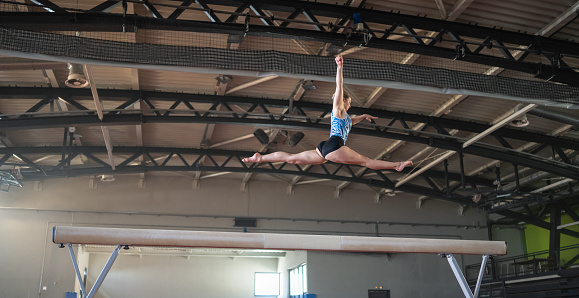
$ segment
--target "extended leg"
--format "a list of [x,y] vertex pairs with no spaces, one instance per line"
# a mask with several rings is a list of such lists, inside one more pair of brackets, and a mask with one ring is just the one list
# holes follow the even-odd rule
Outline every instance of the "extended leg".
[[315,151],[317,150],[310,150],[295,154],[278,151],[270,154],[263,155],[256,153],[251,157],[242,159],[245,162],[251,162],[255,163],[264,162],[285,162],[295,164],[307,165],[320,164],[327,161]]
[[355,164],[377,170],[386,169],[394,169],[400,171],[405,167],[409,165],[413,165],[411,161],[393,162],[378,160],[371,159],[360,154],[346,146],[342,146],[337,150],[330,153],[326,155],[326,159],[338,163],[351,164]]

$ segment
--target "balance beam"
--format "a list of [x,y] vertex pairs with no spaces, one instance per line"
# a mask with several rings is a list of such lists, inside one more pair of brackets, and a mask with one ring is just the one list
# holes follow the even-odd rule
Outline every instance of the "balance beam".
[[[88,298],[93,298],[117,257],[122,246],[146,246],[169,247],[193,247],[249,249],[296,250],[358,252],[393,253],[429,253],[442,254],[448,261],[466,298],[477,298],[489,255],[506,255],[506,242],[500,241],[461,240],[437,239],[349,236],[258,233],[218,232],[174,230],[140,229],[55,226],[53,230],[53,242],[61,247],[67,244],[73,265],[83,294]],[[84,286],[71,244],[117,245],[88,295]],[[453,254],[473,254],[484,255],[474,294],[471,290]]]
[[57,244],[85,244],[104,245],[178,247],[194,247],[217,248],[290,250],[336,251],[351,252],[404,253],[464,254],[483,255],[505,255],[507,246],[504,241],[462,240],[411,238],[319,235],[257,233],[195,231],[175,230],[140,229],[55,226],[53,230],[53,242]]

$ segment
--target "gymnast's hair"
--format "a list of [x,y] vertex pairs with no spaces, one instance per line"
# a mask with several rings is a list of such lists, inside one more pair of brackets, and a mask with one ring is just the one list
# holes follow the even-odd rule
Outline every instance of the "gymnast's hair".
[[[352,99],[351,98],[350,94],[345,91],[343,91],[343,98],[344,100],[348,99]],[[333,93],[332,98],[334,98],[335,94],[336,93]]]

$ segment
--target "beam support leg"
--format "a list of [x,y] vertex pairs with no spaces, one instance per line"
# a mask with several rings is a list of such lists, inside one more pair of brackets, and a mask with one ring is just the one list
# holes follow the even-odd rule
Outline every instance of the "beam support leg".
[[96,293],[100,287],[104,279],[110,270],[112,266],[118,255],[121,245],[117,245],[117,246],[111,255],[105,266],[101,272],[97,280],[89,293],[86,297],[87,298],[93,298]]
[[82,293],[81,292],[81,297],[86,297],[87,293],[83,282],[80,273],[76,259],[75,255],[72,248],[72,244],[70,243],[68,243],[68,248],[71,258],[74,268],[76,272],[76,275],[80,285]]
[[484,274],[489,255],[483,255],[482,258],[481,268],[480,268],[476,286],[475,288],[474,297],[477,298],[479,294],[480,290],[480,288]]
[[466,280],[456,260],[452,254],[444,254],[443,256],[447,259],[450,266],[463,292],[466,298],[475,298],[475,297],[471,291],[467,281]]

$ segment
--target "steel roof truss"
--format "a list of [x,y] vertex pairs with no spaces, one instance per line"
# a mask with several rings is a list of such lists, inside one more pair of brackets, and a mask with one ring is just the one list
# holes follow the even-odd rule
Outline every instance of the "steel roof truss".
[[[425,45],[426,45],[424,42],[414,30],[413,28],[406,24],[402,24],[401,26],[412,38],[416,44]],[[390,35],[390,32],[389,33]]]
[[568,164],[573,164],[571,160],[570,159],[560,147],[555,145],[552,145],[553,150],[559,155],[562,161]]
[[90,11],[95,12],[107,12],[112,9],[116,7],[122,3],[122,1],[106,1],[90,9]]
[[566,202],[562,201],[559,201],[556,203],[560,204],[562,210],[564,210],[566,214],[570,216],[574,221],[579,221],[579,216]]
[[231,14],[225,22],[226,23],[236,23],[239,16],[238,14],[240,14],[244,11],[249,7],[249,3],[244,1],[235,11],[235,14]]
[[88,158],[96,162],[104,167],[109,168],[110,168],[110,165],[107,163],[96,157],[91,153],[85,152],[82,153]]
[[261,17],[261,21],[267,26],[275,26],[275,24],[266,14],[263,10],[261,10],[258,4],[250,4],[250,8],[256,15]]
[[[104,124],[113,125],[137,122],[164,123],[198,123],[202,122],[244,124],[252,124],[315,129],[327,129],[327,125],[320,122],[331,110],[330,105],[297,101],[292,103],[301,116],[272,115],[267,107],[287,107],[287,101],[254,99],[235,97],[220,97],[217,101],[215,96],[155,92],[123,91],[101,90],[101,97],[104,101],[109,97],[125,96],[131,98],[116,109],[113,114],[107,113],[104,118]],[[103,125],[94,115],[94,112],[74,101],[73,96],[89,96],[88,90],[80,91],[52,88],[0,88],[1,91],[6,91],[5,98],[13,98],[20,92],[24,98],[32,94],[45,95],[43,99],[28,110],[24,118],[2,117],[0,123],[4,129],[21,129],[38,127],[88,125]],[[430,145],[435,147],[458,150],[462,147],[460,139],[451,138],[443,132],[450,128],[457,128],[461,130],[478,132],[488,129],[488,125],[479,124],[462,121],[380,110],[353,108],[352,112],[356,114],[368,113],[386,119],[391,118],[390,126],[396,121],[407,127],[406,121],[425,123],[422,128],[428,125],[434,126],[439,134],[427,133],[422,129],[419,133],[406,129],[402,130],[389,127],[381,127],[374,124],[367,124],[354,128],[351,132],[364,135],[397,139]],[[573,140],[557,138],[545,135],[507,128],[500,128],[492,134],[507,151],[494,149],[480,143],[472,148],[468,148],[463,152],[495,159],[518,157],[522,153],[513,151],[511,146],[505,138],[535,142],[541,144],[540,149],[552,145],[555,152],[562,152],[562,148],[579,150],[579,142]],[[76,111],[68,111],[63,116],[53,117],[38,112],[38,118],[32,111],[37,111],[49,103],[51,98],[62,97],[66,101],[80,110],[84,115],[78,116]],[[192,114],[184,115],[182,110],[177,116],[173,109],[165,110],[157,110],[151,100],[173,101],[172,108],[176,108],[179,103],[184,103]],[[145,115],[134,110],[125,109],[136,101],[140,96],[144,102],[153,111],[155,115]],[[515,161],[521,165],[535,167],[553,163],[536,156],[532,156],[527,162]],[[213,103],[209,111],[204,111],[203,116],[194,108],[193,103]],[[240,116],[231,109],[231,104],[251,106],[247,112]],[[266,114],[249,114],[259,106]],[[217,111],[216,107],[221,103],[229,111]],[[569,158],[563,153],[563,161],[569,163]],[[314,113],[321,113],[321,117],[307,116]],[[540,150],[533,150],[532,154],[537,154]]]
[[[512,218],[519,220],[524,221],[529,224],[548,230],[552,229],[551,228],[551,224],[542,220],[538,218],[519,213],[511,210],[502,210],[495,212],[507,217]],[[579,238],[579,232],[573,231],[565,228],[558,230],[563,234],[577,238]]]
[[[471,62],[478,63],[536,74],[543,78],[548,79],[553,76],[552,80],[576,86],[578,74],[573,70],[564,67],[565,63],[559,63],[564,57],[575,57],[577,50],[577,45],[572,43],[518,32],[510,32],[496,29],[406,15],[362,9],[355,9],[363,15],[365,27],[369,29],[371,34],[382,33],[386,38],[374,38],[366,45],[370,47],[384,48],[451,59],[459,58]],[[342,33],[325,32],[324,26],[330,27],[330,23],[321,25],[317,20],[316,15],[323,16],[328,16],[340,19],[345,15],[352,15],[355,8],[311,2],[295,1],[277,1],[273,0],[263,1],[249,1],[251,7],[263,9],[268,8],[279,11],[308,11],[311,20],[311,24],[324,31],[312,31],[309,36],[327,42],[343,40]],[[414,34],[404,34],[413,38],[413,43],[400,41],[388,40],[393,35],[401,35],[392,31],[372,30],[366,23],[384,24],[394,26],[394,24],[411,28],[411,32],[417,29],[433,32],[446,33],[451,36],[451,40],[443,40],[456,43],[457,49],[449,49],[437,46],[442,41],[441,37],[431,37]],[[549,58],[558,57],[552,60],[552,65],[546,66],[535,63],[529,63],[515,60],[510,52],[515,50],[532,52],[537,55],[544,55]],[[277,26],[271,21],[271,17],[257,11],[258,17],[268,24],[266,28],[273,28],[280,33],[298,36],[308,35],[306,30],[287,28]],[[498,48],[503,54],[503,58],[474,53],[482,46]],[[158,19],[162,17],[147,0],[144,4]],[[231,1],[219,4],[239,7],[247,2]],[[482,40],[480,42],[467,42],[458,36],[465,36]],[[127,19],[135,16],[128,16],[119,20],[122,24],[126,23]],[[261,31],[258,25],[252,25],[252,31]],[[214,11],[207,7],[204,12],[210,14]],[[424,38],[438,41],[424,43]],[[211,0],[206,0],[204,5],[216,2]],[[471,51],[470,46],[477,47],[475,52]],[[184,23],[172,26],[183,26],[188,24]],[[91,25],[84,21],[82,25]],[[529,49],[530,45],[535,45],[533,49]],[[506,44],[514,45],[514,47],[505,46]],[[492,37],[492,41],[488,41],[488,37]],[[232,31],[229,27],[224,30]],[[237,14],[233,12],[219,12]],[[230,26],[238,24],[227,24]],[[127,23],[136,23],[132,21]]]
[[139,152],[135,153],[130,157],[126,159],[117,166],[126,166],[131,162],[139,157],[140,157],[144,154],[142,152]]
[[196,110],[188,101],[184,101],[184,103],[190,111],[191,110],[195,112],[193,112],[195,116],[199,117],[201,116]]
[[[454,42],[472,58],[476,57],[477,62],[494,66],[511,68],[518,63],[512,64],[497,65],[492,56],[488,56],[476,54],[469,49],[466,42],[457,36],[462,35],[479,39],[487,40],[491,35],[493,42],[469,43],[476,46],[497,47],[503,52],[504,60],[513,60],[511,50],[529,51],[528,47],[535,43],[537,47],[532,52],[539,55],[552,55],[556,54],[561,57],[572,56],[577,56],[579,52],[576,45],[569,42],[552,40],[548,38],[521,33],[509,32],[492,28],[485,28],[477,26],[412,16],[363,9],[359,12],[364,16],[364,24],[374,36],[376,31],[368,27],[367,23],[374,23],[390,25],[399,24],[413,30],[417,28],[432,32],[447,32],[450,36],[454,36],[450,41]],[[345,15],[350,15],[354,12],[353,8],[312,2],[290,1],[279,2],[273,1],[249,1],[251,7],[266,7],[280,11],[294,11],[298,10],[307,11],[312,25],[316,26],[318,32],[325,33],[319,30],[325,30],[323,26],[330,27],[330,23],[326,24],[320,24],[314,14],[334,17],[340,19]],[[572,78],[573,72],[560,70],[555,71],[563,80],[573,84]],[[433,55],[445,58],[451,58],[448,51],[441,52],[436,54],[431,50],[420,50],[420,54]],[[269,16],[258,12],[255,13],[270,27],[283,28],[274,24]],[[160,15],[149,2],[145,1],[143,5],[149,9],[155,17],[160,18]],[[214,12],[205,4],[216,1],[206,0],[201,5],[204,12],[210,14]],[[432,38],[411,33],[406,35],[411,36],[418,43],[423,42],[422,38]],[[239,7],[247,2],[232,1],[227,3],[219,3],[223,5],[235,6]],[[431,48],[440,42],[431,43],[425,44],[416,44],[421,47]],[[382,34],[388,37],[399,33],[387,30]],[[367,46],[374,47],[380,44],[375,40],[370,42]],[[503,44],[514,44],[515,48],[509,49]],[[418,48],[408,47],[406,51],[412,51]],[[531,72],[527,66],[522,71]],[[535,66],[535,70],[541,66],[531,63]],[[516,48],[517,44],[521,48]]]
[[139,2],[151,13],[154,18],[163,19],[162,15],[161,15],[155,7],[147,0],[142,0],[144,1],[137,1]]
[[440,189],[428,176],[422,175],[421,177],[429,184],[432,189],[436,191],[440,191]]
[[[462,149],[464,153],[511,162],[515,162],[522,165],[551,172],[557,174],[576,179],[579,174],[575,166],[559,162],[548,160],[546,158],[512,150],[499,150],[488,145],[482,144],[475,144]],[[452,139],[446,139],[433,136],[426,137],[408,136],[403,134],[393,133],[378,133],[374,130],[364,129],[358,129],[354,132],[361,134],[387,138],[402,139],[414,142],[426,144],[435,147],[454,150],[459,150],[462,144]],[[256,119],[247,123],[256,123],[289,126],[292,125],[286,121],[281,122],[268,120],[262,120]],[[156,122],[157,116],[142,116],[141,120],[151,123]],[[211,122],[233,123],[222,118],[211,117]],[[45,117],[46,118],[30,119],[49,123],[55,120]],[[109,125],[115,121],[108,121],[105,116],[105,122]],[[163,119],[177,118],[174,116],[170,117],[158,117]],[[296,128],[309,126],[302,123]],[[320,126],[316,129],[325,129],[327,126]],[[63,123],[68,127],[72,123]],[[182,117],[178,122],[184,122]],[[192,117],[186,117],[186,120]],[[31,121],[27,119],[19,119],[24,120]],[[298,122],[293,125],[298,125]],[[234,120],[238,122],[241,120]]]
[[[260,123],[266,125],[296,126],[296,128],[302,128],[308,126],[314,129],[325,129],[324,125],[320,124],[324,115],[328,114],[327,110],[319,116],[307,116],[303,109],[299,108],[305,116],[291,116],[271,114],[264,104],[257,104],[267,112],[263,114],[253,114],[245,113],[240,116],[229,107],[230,112],[222,111],[216,111],[215,105],[201,116],[193,106],[185,101],[184,102],[193,113],[184,117],[182,112],[177,116],[172,116],[173,110],[159,110],[146,98],[144,101],[153,111],[156,116],[142,115],[146,120],[150,122],[173,123],[194,123],[206,121],[198,118],[211,119],[210,122],[234,123],[242,124],[247,123]],[[484,125],[479,125],[464,121],[453,120],[447,125],[435,124],[438,133],[432,133],[424,132],[423,126],[420,131],[412,131],[408,126],[404,118],[414,122],[420,122],[419,115],[397,113],[392,120],[401,122],[405,128],[396,130],[392,127],[367,124],[354,128],[354,132],[366,135],[400,138],[409,141],[428,144],[434,146],[450,142],[457,143],[456,138],[450,137],[444,126],[451,128],[457,127],[465,131],[478,131],[480,127],[489,127]],[[25,129],[34,127],[50,125],[55,126],[72,126],[78,124],[99,124],[92,115],[93,111],[78,116],[78,112],[70,111],[63,116],[53,117],[40,112],[37,117],[32,111],[20,114],[18,119],[3,116],[0,121],[5,129]],[[513,148],[504,137],[553,145],[560,148],[579,150],[579,143],[572,140],[553,137],[545,135],[506,128],[491,133],[507,150]],[[134,117],[142,114],[134,110],[116,110],[105,115],[104,120],[111,125],[116,125],[134,121]],[[392,113],[379,110],[365,110],[382,118],[390,118]],[[28,110],[31,111],[36,110],[46,104],[48,100],[44,100]],[[543,145],[542,148],[535,149],[532,153],[537,153],[547,145]],[[434,121],[426,117],[421,117],[423,121]],[[443,122],[450,122],[447,120],[439,119]],[[375,132],[381,132],[376,135]]]
[[515,149],[501,136],[496,134],[493,134],[493,136],[503,147],[511,149]]
[[70,167],[70,164],[71,160],[72,160],[78,156],[78,153],[70,153],[65,159],[61,160],[57,166],[57,168],[61,168]]
[[[89,109],[83,105],[77,102],[68,96],[63,96],[58,98],[60,99],[60,100],[74,107],[79,110],[84,110],[88,111]],[[95,114],[93,113],[86,113],[89,114]]]
[[[255,164],[248,166],[241,162],[241,157],[250,154],[245,152],[217,150],[206,150],[183,148],[115,147],[115,154],[133,153],[116,166],[116,173],[138,173],[146,171],[206,171],[229,172],[252,172],[256,173],[296,175],[307,176],[317,178],[354,182],[386,188],[394,188],[394,183],[381,171],[374,171],[380,179],[371,178],[367,175],[369,171],[362,171],[362,175],[356,175],[352,165],[341,165],[330,163],[326,165],[317,165],[303,170],[300,166],[296,165],[295,169],[287,168],[283,162],[278,166],[268,162],[267,168],[263,168]],[[25,157],[24,154],[55,154],[63,149],[59,147],[44,147],[0,148],[0,153],[6,154],[0,161],[4,164],[12,154],[16,154],[26,165],[35,168],[35,171],[22,171],[26,179],[38,179],[38,173],[48,178],[55,177],[86,175],[94,175],[110,173],[111,166],[93,154],[106,154],[106,147],[74,146],[67,149],[68,157],[61,161],[55,166],[44,165],[40,166],[33,161]],[[459,195],[451,195],[447,197],[441,190],[431,189],[416,185],[408,185],[398,190],[424,195],[433,196],[458,202],[463,204],[470,201]],[[93,166],[85,164],[72,166],[67,162],[82,153],[88,158],[96,162],[99,166]],[[146,156],[150,159],[152,165],[130,165],[133,161]],[[151,153],[169,154],[159,166],[152,157]],[[167,165],[174,155],[178,155],[182,162],[181,166]],[[198,155],[196,161],[191,164],[187,163],[183,154]],[[198,165],[199,160],[204,156],[212,161],[213,165]],[[222,156],[227,159],[220,164],[215,160],[215,156]],[[426,173],[430,175],[439,175],[434,171]],[[232,160],[239,161],[233,165]],[[329,167],[337,167],[331,171]]]
[[142,97],[142,101],[152,110],[154,110],[154,112],[157,116],[161,116],[161,114],[150,101],[148,98],[144,97]]
[[184,158],[180,153],[177,153],[177,155],[183,163],[184,165],[188,167],[190,166]]
[[212,163],[213,161],[214,166],[219,167],[220,167],[213,157],[212,156],[211,154],[206,154],[206,157],[210,159],[211,161]]
[[[54,97],[52,96],[47,96],[41,100],[36,104],[25,112],[28,113],[32,113],[40,111],[43,108],[47,105],[51,103],[54,99]],[[21,115],[20,118],[28,117],[28,115]]]
[[53,13],[55,12],[58,13],[66,12],[66,10],[57,5],[52,2],[48,0],[31,0],[31,2],[32,2],[43,8],[47,11]]
[[196,1],[192,0],[184,0],[180,6],[182,6],[181,7],[174,10],[168,18],[169,19],[176,19],[184,12],[186,7],[188,7],[194,2]]
[[170,153],[165,159],[161,165],[161,167],[166,166],[166,165],[175,153]]
[[195,0],[195,1],[198,5],[200,7],[204,9],[204,12],[211,21],[212,22],[217,23],[221,23],[221,20],[219,19],[211,8],[209,8],[204,0]]
[[320,23],[312,12],[308,9],[303,9],[303,13],[306,17],[313,25],[316,30],[319,31],[325,32],[326,31],[323,26],[318,25],[320,24]]

